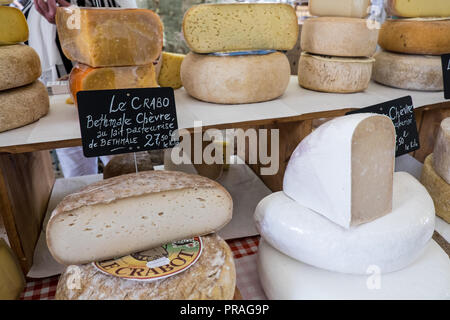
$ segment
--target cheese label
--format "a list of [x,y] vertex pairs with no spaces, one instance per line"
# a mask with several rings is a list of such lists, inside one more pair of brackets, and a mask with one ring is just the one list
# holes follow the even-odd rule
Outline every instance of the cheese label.
[[396,131],[396,157],[416,150],[420,148],[419,137],[415,117],[413,104],[411,96],[406,96],[401,98],[400,98],[352,111],[351,111],[346,114],[363,113],[374,113],[386,115],[392,120]]
[[97,269],[106,274],[128,280],[143,281],[152,281],[164,279],[175,275],[184,272],[197,262],[201,255],[203,246],[201,237],[194,237],[194,238],[178,241],[158,247],[128,255],[117,259],[113,259],[100,262],[94,262],[93,264]]
[[444,95],[445,99],[450,99],[450,53],[441,56],[442,62],[443,77],[444,89]]
[[168,87],[159,88],[141,88],[123,89],[78,91],[77,96],[77,102],[84,157],[93,157],[134,152],[172,148],[178,143],[177,131],[178,127],[174,90]]

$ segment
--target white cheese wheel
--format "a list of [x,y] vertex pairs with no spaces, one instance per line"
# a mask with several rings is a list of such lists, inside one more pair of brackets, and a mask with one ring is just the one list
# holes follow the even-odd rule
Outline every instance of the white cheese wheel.
[[368,9],[370,4],[370,0],[343,0],[339,1],[333,0],[309,0],[309,11],[311,15],[316,16],[338,16],[349,17],[362,18],[368,15]]
[[369,223],[347,229],[343,228],[317,213],[299,204],[281,192],[274,193],[261,201],[256,208],[255,217],[257,227],[262,237],[274,248],[295,259],[320,268],[344,273],[359,274],[366,274],[368,268],[372,265],[377,265],[382,273],[386,273],[396,271],[406,267],[418,257],[433,234],[435,213],[432,199],[426,190],[417,180],[407,173],[399,172],[394,175],[394,185],[393,208],[392,212]]
[[345,228],[371,221],[390,212],[392,208],[392,194],[395,148],[395,130],[392,122],[388,116],[367,113],[361,113],[336,118],[323,124],[301,141],[292,154],[285,172],[283,184],[283,189],[286,194],[303,206],[311,209],[323,215],[335,223]]
[[368,58],[345,58],[327,57],[308,54],[303,52],[300,57],[298,67],[298,81],[300,86],[312,90],[324,92],[345,93],[351,93],[363,91],[368,88],[371,76],[374,59]]
[[443,83],[441,59],[439,56],[430,56],[418,55],[400,54],[383,51],[379,51],[374,55],[375,61],[373,69],[372,78],[375,81],[388,86],[404,89],[427,91],[439,91],[443,90]]
[[435,144],[433,154],[433,166],[436,172],[450,185],[450,117],[448,117],[441,122]]
[[325,299],[376,300],[387,299],[391,300],[416,299],[450,299],[450,263],[448,255],[444,252],[434,240],[430,241],[422,255],[412,264],[403,270],[383,275],[376,274],[377,270],[374,266],[367,275],[352,275],[326,271],[300,262],[289,257],[274,249],[262,239],[258,251],[258,270],[261,283],[266,295],[270,299],[291,300]]
[[368,28],[366,19],[338,17],[319,17],[305,20],[302,28],[301,37],[301,46],[302,50],[311,53],[324,55],[348,57],[370,57],[375,52],[377,44],[378,32],[377,28]]
[[288,59],[283,53],[277,52],[265,55],[221,56],[200,55],[193,53],[189,53],[182,62],[181,69],[181,80],[186,91],[194,98],[208,102],[226,104],[233,104],[250,103],[266,101],[274,99],[282,95],[285,91],[289,82],[290,76],[290,67]]

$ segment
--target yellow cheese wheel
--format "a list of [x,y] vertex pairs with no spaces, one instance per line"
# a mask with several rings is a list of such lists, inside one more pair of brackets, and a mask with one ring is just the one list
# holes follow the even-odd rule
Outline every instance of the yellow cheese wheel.
[[450,16],[450,0],[387,0],[386,10],[388,14],[400,17],[446,17]]
[[19,264],[14,254],[3,239],[0,238],[0,300],[9,300],[18,299],[25,285],[25,280]]
[[9,44],[14,44],[26,41],[28,40],[29,31],[25,16],[23,15],[22,11],[14,7],[6,6],[0,6],[0,45]]

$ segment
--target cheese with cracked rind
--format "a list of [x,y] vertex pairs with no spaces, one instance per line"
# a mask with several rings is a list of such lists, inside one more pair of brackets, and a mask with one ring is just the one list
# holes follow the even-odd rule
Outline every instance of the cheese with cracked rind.
[[419,17],[450,17],[450,1],[446,0],[387,0],[386,8],[387,14],[400,17],[412,17],[410,18]]
[[368,15],[368,9],[370,4],[370,0],[343,0],[339,1],[333,0],[309,0],[309,11],[311,15],[316,16],[339,16],[346,17],[363,18]]
[[450,184],[450,116],[441,121],[438,131],[433,152],[433,167],[440,177]]

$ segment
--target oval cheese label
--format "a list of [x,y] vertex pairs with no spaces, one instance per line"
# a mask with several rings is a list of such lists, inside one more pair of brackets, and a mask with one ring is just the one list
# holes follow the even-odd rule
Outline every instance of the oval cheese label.
[[103,262],[94,262],[93,265],[102,272],[109,275],[125,279],[139,281],[154,281],[170,277],[185,271],[191,267],[199,258],[201,254],[203,246],[201,237],[193,237],[195,238],[177,241],[158,247],[125,256],[120,258],[102,261]]

